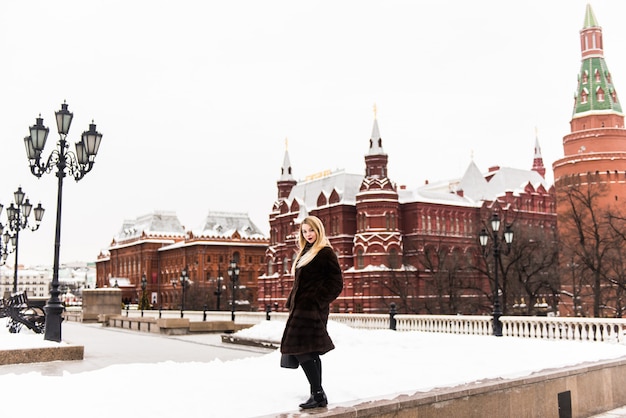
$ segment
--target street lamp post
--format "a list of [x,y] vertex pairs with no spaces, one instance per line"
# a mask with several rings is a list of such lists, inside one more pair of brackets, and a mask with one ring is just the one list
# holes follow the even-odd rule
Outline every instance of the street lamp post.
[[15,203],[12,203],[7,209],[7,232],[11,231],[10,237],[15,254],[14,269],[13,293],[17,293],[18,273],[18,254],[19,236],[20,230],[29,229],[35,232],[39,227],[45,211],[40,202],[34,209],[35,225],[31,226],[29,219],[33,207],[28,198],[25,198],[25,194],[20,186],[14,194]]
[[36,124],[30,127],[30,135],[24,138],[25,147],[32,174],[39,178],[45,173],[51,173],[55,167],[58,186],[53,273],[50,294],[50,298],[44,308],[46,315],[44,334],[44,340],[60,342],[63,306],[59,298],[59,268],[63,179],[67,175],[74,177],[75,181],[79,181],[93,168],[95,157],[98,151],[102,137],[96,130],[96,124],[90,123],[88,131],[84,131],[81,136],[81,141],[75,144],[75,153],[68,150],[67,137],[73,117],[72,113],[68,111],[67,103],[63,103],[61,109],[55,113],[59,137],[57,148],[53,150],[47,160],[41,156],[50,130],[44,126],[42,117],[36,118]]
[[185,292],[187,285],[189,281],[188,276],[187,267],[186,267],[182,270],[180,279],[182,290],[181,310],[180,317],[183,318],[184,314]]
[[145,273],[142,275],[141,282],[142,295],[141,300],[141,317],[145,316],[144,315],[145,303],[146,297],[145,299],[145,294],[147,285],[147,281]]
[[235,319],[235,298],[236,286],[239,276],[239,268],[235,260],[231,260],[228,270],[228,274],[230,278],[231,282],[232,289],[231,296],[231,319],[234,323]]
[[[490,237],[493,242],[494,270],[494,279],[495,283],[493,295],[493,332],[494,336],[502,336],[502,324],[500,320],[502,313],[500,303],[499,288],[499,280],[498,273],[501,262],[500,258],[501,254],[500,243],[502,239],[499,234],[501,222],[497,213],[494,213],[490,221],[491,225],[491,234],[488,233],[486,229],[482,229],[479,235],[480,244],[485,252]],[[513,239],[513,232],[509,224],[507,225],[503,234],[503,239],[507,245],[507,254],[510,249],[510,246]]]
[[216,311],[220,311],[220,300],[222,292],[221,287],[221,281],[222,279],[221,274],[221,270],[218,266],[218,275],[216,281],[216,290],[214,293],[216,297]]
[[[5,229],[5,225],[0,223],[0,233],[2,233],[2,238],[0,241],[0,265],[4,265],[8,256],[13,250],[10,246],[10,241],[11,237],[8,231],[4,231]],[[0,214],[4,206],[0,203]]]

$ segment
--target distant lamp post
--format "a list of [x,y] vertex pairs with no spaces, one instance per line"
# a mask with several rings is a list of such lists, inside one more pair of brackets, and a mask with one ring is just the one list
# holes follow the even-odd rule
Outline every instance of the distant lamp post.
[[[5,265],[8,255],[14,250],[10,247],[11,237],[8,231],[6,231],[2,234],[2,238],[0,241],[0,265]],[[0,223],[0,233],[5,230],[5,225]],[[0,203],[0,214],[4,206]]]
[[479,237],[480,244],[485,252],[490,238],[493,242],[492,246],[494,259],[494,277],[495,283],[493,295],[493,332],[494,336],[502,336],[502,325],[500,318],[502,315],[499,292],[499,278],[498,273],[501,262],[500,255],[501,257],[500,243],[502,239],[507,244],[507,254],[510,249],[510,245],[513,240],[513,232],[510,225],[506,226],[504,233],[502,238],[499,233],[501,222],[497,213],[494,213],[490,221],[491,227],[491,235],[485,228],[480,232]]
[[228,274],[230,278],[231,282],[232,289],[231,296],[231,319],[234,323],[235,319],[235,297],[236,287],[239,276],[240,270],[235,260],[231,260],[228,270]]
[[145,273],[142,275],[141,282],[142,295],[141,300],[141,317],[145,316],[144,315],[145,303],[146,299],[146,295],[147,281]]
[[218,275],[216,281],[216,290],[214,293],[216,297],[216,311],[220,311],[220,302],[222,291],[221,287],[222,285],[221,283],[222,279],[221,275],[221,271],[218,267]]
[[75,153],[68,150],[67,137],[73,117],[72,113],[68,111],[67,103],[63,103],[61,109],[55,113],[59,137],[57,148],[53,150],[47,160],[41,156],[50,130],[44,126],[42,117],[36,118],[36,124],[30,127],[30,135],[24,139],[27,156],[32,174],[39,178],[45,173],[51,173],[56,167],[56,175],[58,180],[57,206],[54,256],[53,275],[51,284],[50,297],[44,309],[46,316],[44,335],[45,340],[60,342],[63,306],[59,298],[59,268],[63,179],[68,174],[78,181],[82,179],[93,167],[95,158],[101,142],[102,135],[96,131],[96,124],[90,123],[88,131],[84,131],[81,136],[81,141],[75,144]]
[[180,281],[182,289],[182,293],[181,308],[180,317],[183,318],[184,314],[185,294],[186,288],[189,282],[187,268],[186,266],[182,271],[181,274]]
[[29,229],[35,232],[39,227],[45,211],[40,202],[34,209],[35,226],[31,226],[29,218],[33,210],[33,206],[25,195],[20,185],[14,195],[15,203],[12,203],[7,209],[7,233],[10,233],[10,237],[13,249],[15,253],[13,289],[13,293],[17,293],[18,275],[18,254],[19,236],[20,230]]

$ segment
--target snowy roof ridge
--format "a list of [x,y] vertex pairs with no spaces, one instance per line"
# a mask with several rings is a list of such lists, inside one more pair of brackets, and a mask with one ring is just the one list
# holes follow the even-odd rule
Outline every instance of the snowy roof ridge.
[[362,181],[364,177],[363,175],[347,173],[345,170],[341,169],[329,173],[323,176],[308,179],[297,183],[292,189],[287,199],[284,201],[290,208],[294,200],[298,201],[301,210],[309,211],[316,208],[318,197],[322,194],[328,199],[334,190],[339,194],[339,204],[343,204],[352,205],[356,204],[356,195],[358,192]]
[[252,221],[247,212],[209,211],[202,225],[191,230],[191,235],[196,238],[206,237],[207,238],[214,238],[233,237],[245,239],[265,239],[266,237],[256,225]]
[[180,222],[175,212],[171,211],[155,210],[153,212],[139,216],[133,220],[124,220],[122,227],[118,232],[114,238],[115,241],[125,241],[131,239],[135,239],[143,236],[155,238],[160,238],[183,237],[185,234],[184,227]]

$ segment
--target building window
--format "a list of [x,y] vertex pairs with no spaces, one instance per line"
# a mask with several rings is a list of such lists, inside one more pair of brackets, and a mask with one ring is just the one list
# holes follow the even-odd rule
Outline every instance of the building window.
[[390,250],[389,257],[389,262],[390,268],[395,269],[399,268],[398,261],[398,253],[397,249],[394,248]]
[[363,250],[361,249],[360,248],[357,252],[357,268],[361,269],[364,268],[364,263]]

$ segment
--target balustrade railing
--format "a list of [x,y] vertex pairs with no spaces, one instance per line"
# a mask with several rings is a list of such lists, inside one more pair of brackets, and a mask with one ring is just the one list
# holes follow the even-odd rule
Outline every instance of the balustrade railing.
[[[618,342],[622,343],[626,341],[626,318],[589,318],[567,317],[511,316],[502,316],[503,336],[508,337],[606,342]],[[493,335],[492,317],[487,315],[478,316],[464,315],[414,315],[398,314],[394,316],[397,331],[412,331],[475,335]],[[390,314],[351,314],[331,313],[329,319],[354,328],[363,329],[390,329]],[[222,311],[184,311],[185,317],[193,321],[219,321],[230,320],[230,312]],[[236,323],[253,325],[266,320],[266,312],[236,312]],[[286,321],[288,312],[270,312],[270,320]],[[179,317],[179,311],[170,311],[162,310],[162,317]],[[123,315],[140,316],[140,310],[123,310]],[[144,310],[144,316],[158,317],[158,310]]]
[[503,325],[503,335],[515,337],[549,339],[593,341],[604,341],[624,342],[626,338],[624,334],[626,327],[626,319],[618,318],[593,318],[571,317],[522,317],[504,316],[500,318]]

